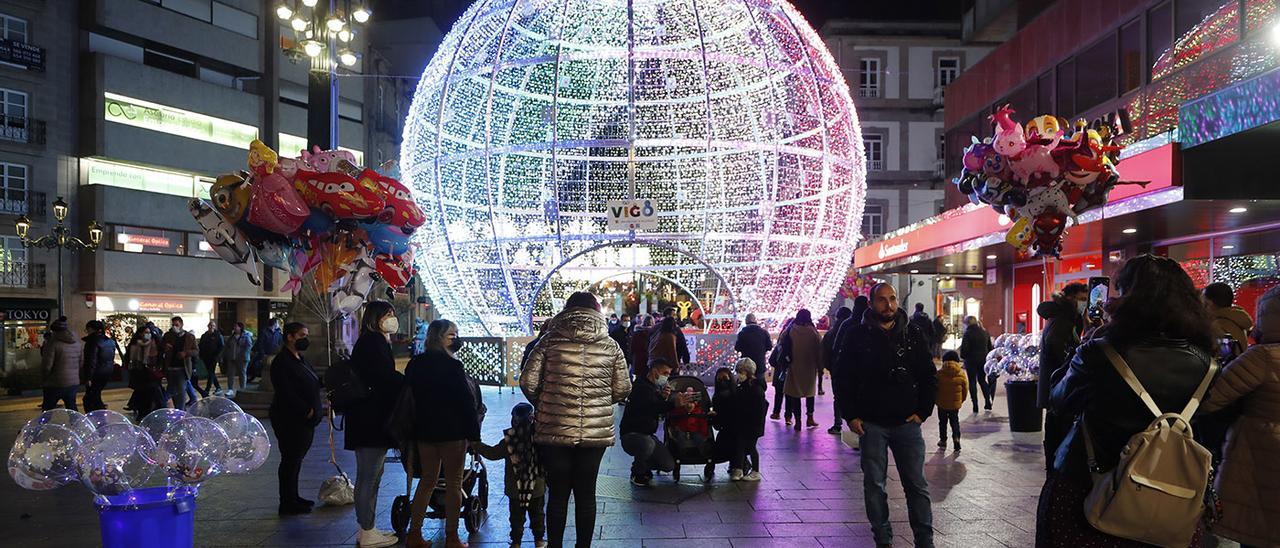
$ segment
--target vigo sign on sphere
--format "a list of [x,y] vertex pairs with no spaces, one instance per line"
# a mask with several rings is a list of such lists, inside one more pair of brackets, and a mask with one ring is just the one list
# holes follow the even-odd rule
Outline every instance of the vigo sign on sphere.
[[658,219],[657,212],[650,199],[635,199],[633,200],[610,200],[606,203],[609,230],[653,230],[658,228]]

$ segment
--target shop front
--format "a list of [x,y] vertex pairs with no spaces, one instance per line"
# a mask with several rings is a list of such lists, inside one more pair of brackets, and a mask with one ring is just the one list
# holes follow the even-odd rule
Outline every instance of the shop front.
[[13,392],[40,387],[41,347],[44,333],[48,325],[57,315],[57,301],[52,299],[28,299],[6,298],[0,300],[0,338],[3,342],[3,348],[0,352],[0,381],[6,390]]
[[169,330],[172,317],[182,317],[185,328],[193,332],[197,336],[203,334],[209,321],[214,318],[215,302],[212,298],[203,299],[199,298],[151,295],[96,295],[94,301],[96,319],[106,322],[109,329],[123,342],[128,340],[136,330],[138,324],[152,322],[162,330]]

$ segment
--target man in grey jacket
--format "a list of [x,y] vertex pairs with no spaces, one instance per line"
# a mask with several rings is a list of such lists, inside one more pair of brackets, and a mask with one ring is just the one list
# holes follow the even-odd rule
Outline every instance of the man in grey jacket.
[[66,317],[60,317],[51,323],[41,350],[43,378],[43,395],[42,410],[55,409],[60,400],[67,409],[78,411],[75,399],[80,382],[79,373],[82,362],[82,345],[68,325]]

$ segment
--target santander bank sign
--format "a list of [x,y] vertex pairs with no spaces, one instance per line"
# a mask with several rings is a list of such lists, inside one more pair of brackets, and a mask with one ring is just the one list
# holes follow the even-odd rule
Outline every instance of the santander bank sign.
[[883,260],[887,257],[901,255],[907,253],[909,248],[909,243],[905,240],[901,240],[896,243],[881,242],[878,248],[877,255],[878,259]]

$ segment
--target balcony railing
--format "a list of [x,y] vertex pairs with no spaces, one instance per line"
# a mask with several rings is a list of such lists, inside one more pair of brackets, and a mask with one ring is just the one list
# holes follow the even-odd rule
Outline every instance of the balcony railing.
[[46,194],[42,192],[28,192],[26,199],[18,199],[0,198],[0,214],[15,215],[26,215],[32,219],[37,221],[45,219],[46,213]]
[[0,42],[0,62],[17,65],[29,70],[43,72],[45,61],[45,52],[43,48],[26,43],[2,38]]
[[44,264],[30,263],[23,261],[0,262],[0,287],[10,288],[41,289],[46,286],[46,270]]
[[22,117],[4,116],[0,125],[0,140],[14,141],[24,143],[42,145],[46,143],[46,121]]

